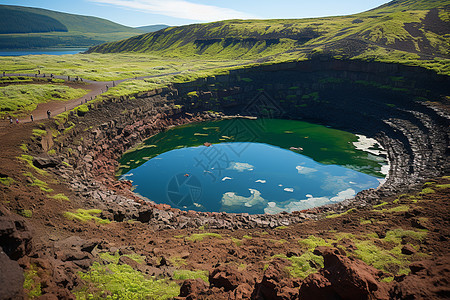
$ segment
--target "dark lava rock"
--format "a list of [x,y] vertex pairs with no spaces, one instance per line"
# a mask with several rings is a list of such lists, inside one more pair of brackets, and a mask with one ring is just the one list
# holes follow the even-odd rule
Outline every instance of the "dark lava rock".
[[324,257],[324,268],[319,271],[319,273],[309,275],[304,281],[299,292],[299,299],[359,299],[389,299],[387,284],[378,282],[383,273],[359,260],[354,260],[340,254],[339,249],[321,247],[314,252],[320,254]]
[[57,158],[49,156],[50,155],[44,154],[40,154],[40,155],[33,157],[33,165],[37,167],[42,169],[43,168],[55,167],[61,164],[61,160]]
[[0,295],[0,299],[23,299],[23,286],[24,280],[23,271],[17,262],[10,259],[0,248]]
[[31,250],[31,234],[28,230],[25,221],[17,219],[17,217],[9,216],[2,216],[0,219],[0,245],[3,249],[4,253],[8,255],[11,259],[16,260],[28,254]]

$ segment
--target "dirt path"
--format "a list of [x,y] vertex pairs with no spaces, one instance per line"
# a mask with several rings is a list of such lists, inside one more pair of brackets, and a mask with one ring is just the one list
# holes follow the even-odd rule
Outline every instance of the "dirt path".
[[[157,75],[139,76],[137,77],[111,81],[96,81],[84,79],[80,77],[74,77],[59,75],[50,75],[54,78],[61,79],[72,82],[83,82],[87,84],[83,88],[90,91],[87,94],[79,98],[66,101],[54,101],[38,104],[37,108],[30,113],[36,121],[47,119],[47,111],[50,111],[52,117],[57,115],[65,111],[70,110],[93,99],[107,91],[107,87],[112,87],[128,80],[141,80],[149,78],[154,78],[180,74],[183,71],[179,71],[175,72],[167,73]],[[1,76],[23,76],[45,78],[49,78],[50,74],[37,74],[15,73],[8,73]],[[254,63],[255,61],[248,62],[237,64],[210,67],[197,70],[188,70],[191,71],[196,71],[220,68],[224,68],[240,66]],[[19,123],[26,123],[31,122],[30,115],[19,119]],[[0,127],[10,126],[8,121],[0,120]]]
[[[87,94],[81,97],[66,101],[52,101],[38,104],[37,108],[31,112],[35,121],[43,120],[47,118],[47,110],[51,111],[51,116],[55,116],[65,111],[70,110],[78,106],[96,98],[98,96],[106,92],[108,87],[112,87],[125,81],[135,79],[141,80],[147,78],[152,78],[179,74],[180,72],[174,72],[165,74],[144,76],[112,81],[95,81],[79,78],[76,80],[72,77],[57,75],[53,75],[53,78],[61,79],[72,82],[83,82],[87,84],[82,89],[90,90]],[[24,76],[44,78],[49,77],[48,74],[42,74],[38,75],[34,74],[9,73],[3,76]],[[30,116],[29,116],[18,119],[20,123],[24,123],[31,122]],[[2,121],[1,125],[5,126],[9,125],[8,122]]]

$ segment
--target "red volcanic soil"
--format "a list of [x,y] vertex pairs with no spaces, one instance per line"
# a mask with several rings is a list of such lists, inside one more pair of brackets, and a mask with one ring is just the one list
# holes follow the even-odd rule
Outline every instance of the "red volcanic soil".
[[[0,246],[4,249],[0,256],[0,265],[9,275],[2,271],[0,277],[4,280],[0,288],[0,298],[19,298],[23,296],[23,270],[38,270],[33,285],[41,284],[42,293],[49,299],[56,297],[67,299],[73,298],[73,292],[89,284],[79,279],[78,272],[87,271],[95,260],[104,263],[97,253],[103,252],[118,253],[122,256],[118,264],[126,264],[147,275],[170,279],[176,269],[205,270],[209,272],[209,283],[198,280],[177,281],[181,287],[180,299],[410,299],[449,298],[449,240],[450,236],[449,195],[450,178],[436,178],[425,186],[434,192],[414,192],[398,197],[384,199],[387,203],[379,207],[356,210],[340,216],[273,229],[210,230],[206,228],[173,230],[159,230],[141,222],[113,222],[109,224],[71,220],[64,217],[64,212],[90,207],[65,185],[63,179],[51,173],[42,176],[17,157],[25,153],[19,147],[24,142],[30,143],[31,132],[36,124],[28,123],[0,128],[0,177],[15,180],[10,185],[0,184]],[[295,275],[296,259],[308,252],[323,258],[323,267],[313,260],[306,261],[315,272],[304,279]],[[64,193],[71,201],[51,199],[48,193],[33,183],[36,178],[46,182],[52,194]],[[362,247],[366,241],[377,251],[386,254],[371,260],[361,260],[368,250]],[[388,238],[399,229],[424,233],[421,239],[409,234],[401,234],[398,241]],[[145,262],[138,263],[122,255],[132,253],[145,256]],[[391,256],[401,257],[402,266],[382,262]],[[218,235],[195,239],[195,234],[214,233]],[[402,267],[408,272],[399,272]],[[400,255],[395,249],[401,249]]]

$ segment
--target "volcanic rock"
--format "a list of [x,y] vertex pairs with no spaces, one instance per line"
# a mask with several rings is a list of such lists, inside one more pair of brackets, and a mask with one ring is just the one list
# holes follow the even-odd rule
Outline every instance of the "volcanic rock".
[[322,247],[315,253],[320,253],[324,258],[324,268],[319,271],[319,273],[309,275],[304,281],[300,289],[300,299],[367,299],[389,299],[388,288],[387,284],[379,282],[382,272],[370,266],[359,260],[351,259],[345,256],[341,255],[338,249]]
[[12,260],[4,253],[0,246],[0,280],[1,284],[0,293],[0,299],[23,299],[23,286],[24,280],[23,271],[17,262]]

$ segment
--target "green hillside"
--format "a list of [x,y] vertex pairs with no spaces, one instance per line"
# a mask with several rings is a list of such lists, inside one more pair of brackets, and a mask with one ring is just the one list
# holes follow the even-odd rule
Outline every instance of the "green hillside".
[[4,5],[0,5],[0,48],[18,48],[41,47],[78,46],[91,46],[106,42],[114,41],[126,38],[143,33],[139,30],[131,27],[124,26],[101,18],[63,13],[37,8]]
[[450,0],[397,0],[363,13],[346,16],[306,19],[266,20],[233,20],[168,28],[162,31],[143,35],[116,42],[101,45],[91,48],[89,52],[111,53],[128,52],[151,53],[173,57],[199,56],[221,58],[254,58],[275,59],[280,55],[286,58],[295,58],[327,52],[337,57],[368,57],[381,51],[409,53],[424,57],[438,57],[449,58],[450,29],[449,14]]

